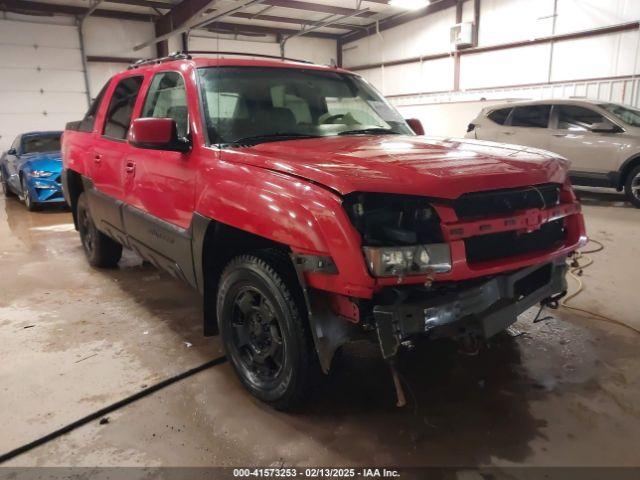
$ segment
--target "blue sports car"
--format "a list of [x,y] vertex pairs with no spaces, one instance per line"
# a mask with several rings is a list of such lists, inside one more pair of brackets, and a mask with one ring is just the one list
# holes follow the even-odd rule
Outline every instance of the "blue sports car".
[[19,135],[14,141],[9,150],[0,157],[0,182],[5,196],[17,195],[25,204],[28,210],[33,211],[43,204],[48,203],[63,203],[64,199],[62,191],[61,178],[62,165],[60,149],[61,131],[49,131],[47,132],[32,132]]

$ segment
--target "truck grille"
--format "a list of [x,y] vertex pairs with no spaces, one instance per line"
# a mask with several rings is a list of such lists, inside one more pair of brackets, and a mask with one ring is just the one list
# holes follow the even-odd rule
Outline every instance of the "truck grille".
[[508,214],[516,211],[534,208],[544,208],[559,204],[560,197],[560,184],[545,184],[541,185],[512,189],[508,189],[464,194],[453,202],[453,207],[459,219],[463,220]]
[[564,219],[559,219],[542,225],[538,230],[528,233],[521,233],[513,231],[478,236],[465,239],[466,256],[469,263],[474,263],[488,261],[515,256],[528,253],[540,252],[557,248],[564,243],[566,232],[564,225]]

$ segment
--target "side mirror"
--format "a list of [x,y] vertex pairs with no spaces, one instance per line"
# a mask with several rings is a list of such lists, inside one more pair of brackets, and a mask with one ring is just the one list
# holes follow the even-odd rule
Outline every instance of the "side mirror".
[[185,138],[178,137],[176,121],[170,118],[138,118],[133,121],[130,127],[128,135],[128,140],[130,144],[138,148],[171,151],[175,151],[184,153],[190,150],[191,146],[191,142]]
[[407,119],[406,122],[416,135],[422,136],[425,135],[425,131],[423,126],[420,120],[415,118],[411,118],[413,119]]
[[591,125],[590,130],[595,133],[617,133],[621,132],[621,128],[618,126],[610,122],[602,122]]
[[13,156],[17,155],[17,152],[15,148],[10,148],[7,152],[8,155],[15,155]]

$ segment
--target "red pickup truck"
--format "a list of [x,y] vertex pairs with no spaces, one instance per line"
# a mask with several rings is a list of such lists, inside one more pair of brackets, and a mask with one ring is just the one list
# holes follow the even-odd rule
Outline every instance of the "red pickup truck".
[[306,397],[317,373],[329,370],[335,351],[351,339],[369,339],[379,344],[383,357],[391,360],[402,346],[416,336],[445,337],[476,343],[505,330],[521,312],[539,303],[549,303],[565,292],[566,257],[586,242],[583,217],[567,176],[567,162],[544,151],[479,141],[417,136],[397,111],[362,77],[341,69],[290,61],[179,56],[139,63],[110,79],[82,121],[70,123],[63,136],[64,191],[90,265],[113,268],[119,261],[123,245],[203,293],[205,335],[221,334],[229,359],[242,382],[254,396],[281,409],[293,407]]

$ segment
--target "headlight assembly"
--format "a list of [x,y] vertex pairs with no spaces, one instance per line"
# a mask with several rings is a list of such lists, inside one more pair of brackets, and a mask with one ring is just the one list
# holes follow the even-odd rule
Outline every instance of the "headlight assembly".
[[357,192],[346,196],[343,205],[352,223],[362,237],[363,250],[368,268],[373,276],[379,277],[417,275],[431,272],[436,273],[451,271],[451,257],[449,245],[444,243],[438,215],[426,197],[392,194]]
[[451,270],[451,257],[449,245],[445,243],[423,245],[395,247],[363,247],[368,267],[372,275],[377,277],[404,276],[431,273],[443,273]]
[[30,175],[35,178],[46,178],[52,176],[53,174],[52,172],[41,170],[34,170],[30,172]]

